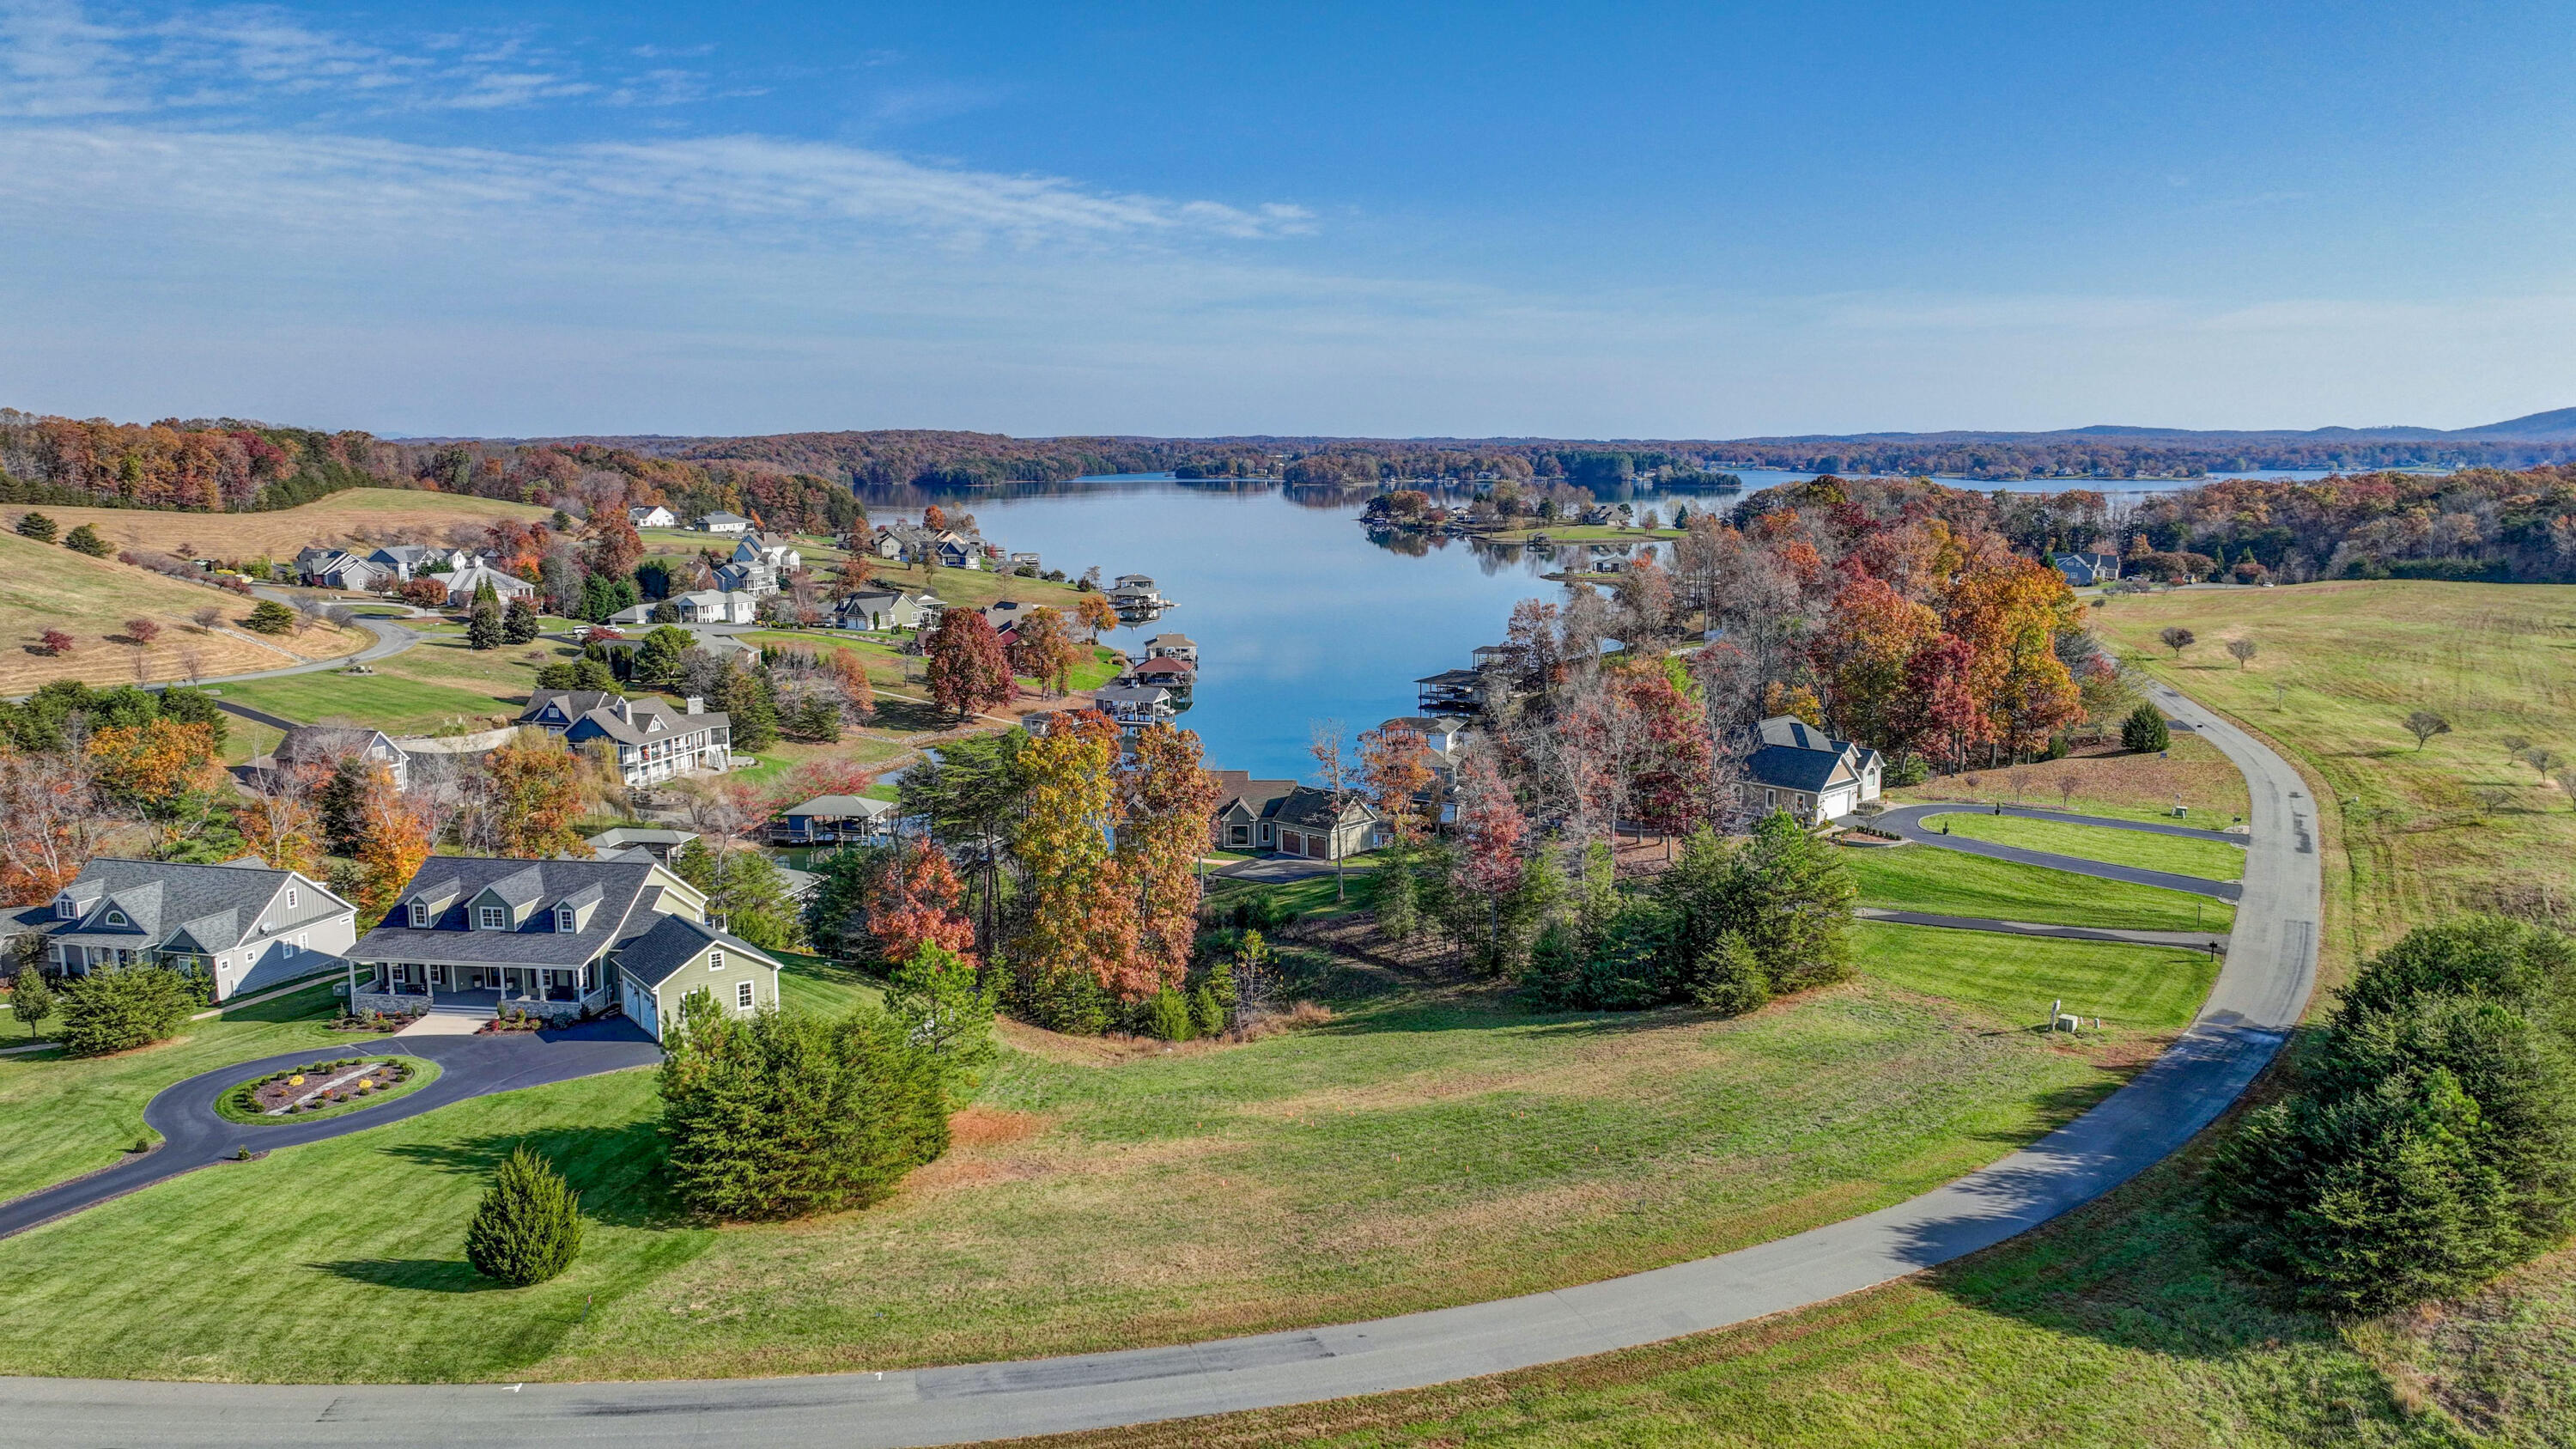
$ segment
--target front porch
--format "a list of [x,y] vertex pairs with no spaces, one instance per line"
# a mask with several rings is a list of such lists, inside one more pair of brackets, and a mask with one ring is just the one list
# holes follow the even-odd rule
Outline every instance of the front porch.
[[561,1024],[605,1009],[610,999],[598,962],[575,968],[439,963],[351,963],[349,999],[352,1013],[411,1016],[437,1009],[444,1014],[466,1009],[492,1015],[520,1012]]

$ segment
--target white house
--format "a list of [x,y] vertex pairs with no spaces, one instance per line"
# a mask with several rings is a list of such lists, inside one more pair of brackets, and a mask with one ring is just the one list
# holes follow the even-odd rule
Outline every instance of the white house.
[[702,515],[697,521],[697,527],[702,531],[713,534],[738,535],[747,532],[752,527],[751,520],[729,512],[719,510]]
[[515,576],[481,563],[476,563],[443,575],[430,575],[444,582],[447,590],[446,604],[452,608],[465,608],[470,606],[479,587],[488,583],[504,606],[514,599],[534,597],[535,586]]
[[517,723],[548,730],[576,749],[596,739],[613,744],[622,777],[630,787],[639,788],[683,775],[731,768],[730,719],[725,712],[705,710],[699,698],[691,695],[677,711],[659,699],[630,700],[604,692],[538,689]]
[[137,965],[160,965],[209,980],[214,1001],[288,982],[332,968],[355,939],[355,906],[299,872],[269,868],[255,857],[221,865],[184,864],[102,857],[93,859],[47,904],[0,914],[0,943],[31,935],[43,937],[46,969],[60,975]]
[[637,528],[672,528],[678,526],[678,519],[667,507],[656,505],[631,507],[628,511],[632,525]]
[[1881,795],[1882,762],[1878,752],[1831,736],[1793,716],[1766,718],[1753,727],[1738,784],[1738,798],[1749,808],[1764,813],[1784,809],[1803,824],[1818,825],[1847,815]]

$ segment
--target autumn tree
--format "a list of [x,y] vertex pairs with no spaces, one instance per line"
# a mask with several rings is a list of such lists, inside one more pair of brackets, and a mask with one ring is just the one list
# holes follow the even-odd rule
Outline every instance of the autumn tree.
[[1193,950],[1201,892],[1198,867],[1207,846],[1209,821],[1219,795],[1215,777],[1203,768],[1199,736],[1158,721],[1140,732],[1119,774],[1119,816],[1116,844],[1118,875],[1136,894],[1137,941],[1133,968],[1120,993],[1127,998],[1181,987]]
[[1073,620],[1085,629],[1090,640],[1095,643],[1103,631],[1117,628],[1120,622],[1115,608],[1104,595],[1094,592],[1086,592],[1079,597],[1074,608]]
[[380,920],[430,855],[435,835],[424,797],[397,788],[388,768],[376,763],[366,776],[357,800],[357,881],[352,897],[367,920]]
[[963,721],[1009,703],[1019,687],[1011,682],[1011,662],[1003,653],[1002,642],[984,616],[971,609],[951,609],[939,615],[939,627],[932,630],[924,651],[929,657],[930,698]]
[[867,924],[881,959],[889,964],[911,961],[925,944],[955,955],[974,967],[975,926],[960,910],[964,890],[945,851],[929,840],[916,840],[899,848],[897,859],[880,874],[869,900]]
[[1400,721],[1394,721],[1359,736],[1359,773],[1374,805],[1398,840],[1409,845],[1421,839],[1425,831],[1424,808],[1419,797],[1430,790],[1438,778],[1429,744],[1421,732]]
[[78,750],[34,752],[0,747],[0,899],[15,906],[46,902],[75,877],[97,849],[101,836],[115,821],[95,798],[90,757]]
[[845,709],[854,722],[865,724],[874,717],[876,707],[873,695],[873,687],[862,657],[854,649],[832,649],[826,654],[825,669],[840,693]]
[[1559,611],[1556,605],[1543,599],[1524,599],[1515,604],[1510,614],[1505,638],[1506,662],[1520,688],[1537,691],[1553,687],[1563,674],[1559,640]]
[[158,831],[160,849],[169,852],[203,828],[217,809],[218,791],[224,783],[220,760],[220,739],[211,725],[155,718],[137,724],[105,727],[92,733],[87,746],[98,791],[109,801],[132,810]]
[[1068,691],[1070,672],[1081,656],[1063,614],[1054,609],[1040,606],[1019,623],[1009,652],[1013,671],[1036,680],[1048,697],[1059,697]]
[[1014,840],[1015,852],[1028,876],[1029,922],[1012,960],[1024,1002],[1041,1022],[1062,1030],[1096,1032],[1105,1026],[1110,1008],[1147,996],[1152,975],[1136,971],[1138,894],[1112,857],[1109,840],[1121,823],[1114,767],[1120,746],[1117,726],[1104,715],[1088,710],[1059,714],[1047,734],[1018,752],[1027,783],[1026,806]]
[[1845,586],[1836,597],[1820,631],[1809,643],[1808,658],[1822,685],[1823,702],[1841,734],[1882,750],[1897,747],[1895,721],[1906,710],[1907,671],[1915,655],[1939,637],[1939,619],[1931,608],[1903,597],[1884,580],[1864,575]]
[[625,509],[613,506],[592,508],[583,530],[584,543],[583,566],[588,574],[610,580],[627,579],[644,556],[643,541]]
[[582,812],[576,760],[560,740],[541,731],[522,730],[486,756],[484,764],[489,808],[489,833],[496,855],[515,858],[542,859],[564,854],[587,858],[593,853],[574,827]]
[[258,776],[255,788],[245,791],[235,810],[235,826],[249,850],[273,867],[315,876],[324,844],[321,818],[313,800],[321,772],[318,768],[291,769],[281,765]]

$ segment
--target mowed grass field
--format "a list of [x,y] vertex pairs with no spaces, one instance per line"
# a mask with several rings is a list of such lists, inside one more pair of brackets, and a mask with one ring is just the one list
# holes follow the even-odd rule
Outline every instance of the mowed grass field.
[[[2328,872],[2334,950],[2353,960],[2418,923],[2464,907],[2514,903],[2538,909],[2549,892],[2564,924],[2576,880],[2576,802],[2506,750],[2504,737],[2517,735],[2576,759],[2576,587],[2366,580],[2252,589],[2187,590],[2118,599],[2098,614],[2097,628],[2125,654],[2192,696],[2269,735],[2319,779],[2341,857]],[[2453,728],[2419,749],[2401,722],[2417,708],[2442,714]],[[2157,641],[2161,628],[2189,627],[2200,640],[2177,659]],[[2244,669],[2223,649],[2235,637],[2252,640],[2259,652]]]
[[[957,1120],[957,1146],[875,1210],[785,1226],[710,1226],[684,1221],[659,1194],[653,1074],[633,1072],[476,1100],[425,1117],[190,1175],[0,1244],[0,1351],[17,1371],[224,1379],[626,1378],[884,1367],[1177,1341],[1462,1302],[1592,1279],[1738,1246],[1869,1210],[1953,1177],[2064,1121],[2120,1082],[2141,1055],[2133,1041],[2048,1039],[2010,1010],[1936,994],[2008,995],[1970,958],[1940,975],[1957,933],[1869,931],[1861,980],[1726,1022],[1689,1012],[1535,1017],[1481,991],[1421,987],[1344,1003],[1334,1023],[1242,1045],[1119,1054],[1017,1028],[979,1101]],[[586,1196],[587,1247],[567,1276],[528,1291],[490,1291],[461,1260],[462,1227],[494,1164],[523,1139],[556,1157]],[[2112,945],[2057,972],[2107,982],[2156,978],[2161,954]],[[868,989],[864,981],[791,977],[791,1000],[825,1010]],[[284,1319],[368,1323],[357,1335],[264,1332]]]
[[[336,1042],[375,1045],[379,1037],[330,1032],[321,1024],[334,999],[326,982],[267,1003],[228,1009],[220,1019],[190,1022],[179,1037],[152,1047],[102,1058],[68,1061],[52,1051],[0,1058],[0,1201],[110,1165],[139,1138],[150,1136],[141,1114],[146,1103],[162,1089],[189,1076],[224,1064]],[[6,1045],[19,1045],[19,1038],[2,1031]]]
[[[2213,745],[2185,732],[2174,732],[2169,750],[2153,754],[2105,753],[1941,776],[1922,786],[1889,791],[1890,804],[1954,801],[2015,804],[2065,809],[2075,813],[2219,829],[2241,822],[2249,805],[2242,776]],[[2177,803],[2186,809],[2182,817],[2171,813]]]
[[425,733],[454,722],[479,730],[516,718],[534,688],[536,670],[544,664],[577,658],[578,649],[551,639],[479,652],[468,647],[462,630],[448,625],[414,621],[422,640],[409,650],[372,662],[372,675],[344,675],[330,672],[219,685],[223,697],[305,724],[343,718],[397,734]]
[[[137,649],[124,642],[126,620],[147,616],[161,627],[157,639],[140,651],[143,681],[154,682],[278,668],[358,652],[376,637],[360,626],[342,630],[325,624],[284,636],[253,635],[239,626],[256,602],[237,595],[0,532],[0,616],[6,619],[8,649],[0,655],[0,695],[21,695],[55,680],[73,679],[99,685],[137,682]],[[56,628],[74,637],[75,649],[68,655],[48,656],[33,652],[43,632]],[[212,605],[223,609],[223,622],[204,632],[191,621],[196,610]]]
[[2114,864],[2223,881],[2242,878],[2246,849],[2226,843],[2078,823],[1964,811],[1926,817],[1926,825],[1937,830],[1945,826],[1955,835]]
[[393,541],[397,533],[424,531],[432,541],[444,541],[445,531],[458,524],[485,525],[502,518],[533,521],[548,519],[552,510],[537,506],[469,496],[400,489],[362,488],[346,490],[295,508],[263,512],[197,513],[111,508],[41,506],[36,509],[56,519],[66,533],[83,522],[120,547],[175,553],[185,544],[201,557],[226,559],[289,558],[308,545],[364,541],[375,544]]
[[2103,1019],[2107,1029],[2153,1033],[2177,1030],[2194,1019],[2218,971],[2216,959],[2206,953],[2143,945],[2123,946],[1866,921],[1857,926],[1864,969],[1869,976],[1920,994],[1986,1009],[2007,1019],[2044,1027],[2052,1001],[2062,1001],[2064,1011]]
[[1984,858],[1923,844],[1898,847],[1850,847],[1840,854],[1859,888],[1861,906],[2048,924],[2083,925],[2117,929],[2225,931],[2233,925],[2233,908],[2229,903],[2174,890],[2095,878],[2058,870]]

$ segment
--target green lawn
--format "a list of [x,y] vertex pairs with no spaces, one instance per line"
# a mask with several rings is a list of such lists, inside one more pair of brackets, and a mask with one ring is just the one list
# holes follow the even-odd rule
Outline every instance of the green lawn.
[[1852,847],[1841,854],[1860,890],[1860,904],[1898,911],[1926,911],[1945,916],[1976,916],[2061,926],[2103,926],[2126,931],[2223,931],[2236,922],[2236,907],[2193,894],[1982,857],[1927,844],[1892,847]]
[[2217,962],[2207,954],[2159,947],[2024,937],[1928,927],[1862,922],[1856,929],[1859,966],[1864,973],[1904,989],[1992,1010],[2008,1020],[2033,1026],[2046,1022],[2050,1001],[2062,999],[2068,1012],[2103,1018],[2107,1027],[2153,1031],[2179,1029],[2195,1016],[2217,974]]
[[218,686],[225,697],[303,723],[343,715],[392,733],[427,733],[456,720],[481,729],[496,719],[515,718],[534,687],[538,664],[578,657],[572,646],[549,640],[477,652],[467,647],[461,630],[438,626],[422,629],[423,640],[408,651],[372,663],[372,675],[354,676],[326,672]]
[[0,1123],[7,1124],[0,1157],[0,1200],[112,1164],[139,1138],[149,1135],[141,1111],[150,1098],[174,1082],[225,1063],[317,1047],[338,1055],[381,1045],[379,1037],[329,1031],[323,1024],[336,1006],[327,981],[264,1004],[233,1009],[218,1019],[189,1023],[180,1039],[103,1059],[70,1060],[51,1052],[0,1058]]
[[1951,834],[2114,864],[2223,881],[2242,878],[2246,848],[2218,842],[2107,827],[1963,811],[1925,818],[1927,828],[1948,828]]
[[1335,875],[1330,872],[1286,884],[1268,884],[1209,875],[1205,899],[1228,906],[1247,894],[1266,893],[1283,902],[1294,916],[1327,915],[1373,908],[1375,900],[1375,872],[1378,862],[1370,855],[1356,855],[1347,862],[1343,887],[1338,901]]
[[[1356,1318],[1572,1283],[1737,1246],[1891,1203],[1985,1161],[2080,1110],[2121,1079],[2114,1059],[1864,982],[1723,1023],[1685,1012],[1535,1018],[1480,992],[1406,993],[1349,1006],[1336,1023],[1233,1047],[1110,1050],[1015,1029],[979,1104],[959,1119],[957,1147],[876,1210],[790,1226],[709,1229],[677,1220],[655,1189],[654,1076],[638,1071],[485,1098],[345,1137],[195,1173],[0,1244],[0,1355],[16,1372],[277,1380],[600,1378],[809,1371],[1076,1351]],[[567,1276],[531,1290],[488,1290],[460,1260],[463,1225],[494,1164],[522,1139],[553,1155],[584,1194],[587,1246]],[[828,1007],[868,988],[799,973],[788,978],[792,1003]],[[274,1333],[284,1320],[366,1322],[364,1334]]]

